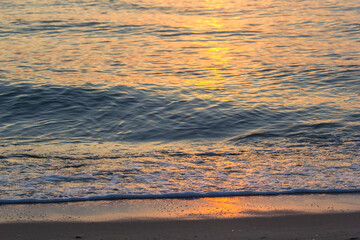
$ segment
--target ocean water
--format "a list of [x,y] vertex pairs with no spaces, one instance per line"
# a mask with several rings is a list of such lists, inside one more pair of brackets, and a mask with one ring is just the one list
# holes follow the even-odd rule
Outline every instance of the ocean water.
[[360,2],[356,0],[191,0],[68,0],[1,0],[0,8],[0,203],[43,202],[54,202],[103,199],[221,196],[267,194],[360,192]]

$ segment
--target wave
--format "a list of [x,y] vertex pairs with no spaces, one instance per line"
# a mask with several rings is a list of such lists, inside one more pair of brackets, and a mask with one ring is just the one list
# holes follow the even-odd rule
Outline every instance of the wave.
[[[0,96],[0,136],[3,141],[18,143],[60,141],[148,141],[174,141],[192,139],[230,139],[230,142],[239,143],[256,139],[273,139],[284,138],[293,139],[298,142],[339,142],[335,139],[349,140],[358,138],[358,115],[354,115],[352,111],[324,105],[305,107],[301,106],[291,109],[280,106],[276,107],[269,104],[254,104],[245,100],[230,100],[225,102],[217,99],[210,100],[200,98],[204,94],[216,95],[222,89],[206,90],[199,88],[183,89],[172,86],[147,85],[106,87],[92,86],[69,86],[18,84],[8,84],[0,82],[1,91]],[[311,119],[320,119],[315,121]]]
[[101,196],[78,197],[66,198],[42,199],[29,198],[25,199],[0,199],[0,204],[30,204],[63,203],[73,202],[96,201],[126,200],[147,199],[180,199],[203,198],[217,197],[258,196],[265,196],[288,195],[295,195],[318,194],[360,194],[360,188],[356,188],[354,189],[295,189],[287,191],[260,192],[252,191],[230,192],[209,192],[205,193],[193,192],[169,193],[161,194],[112,194]]

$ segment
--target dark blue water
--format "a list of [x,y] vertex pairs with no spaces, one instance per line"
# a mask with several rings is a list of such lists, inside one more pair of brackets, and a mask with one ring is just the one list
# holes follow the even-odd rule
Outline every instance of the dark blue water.
[[216,1],[205,0],[193,1],[99,1],[61,2],[56,1],[16,3],[12,1],[0,2],[0,142],[0,201],[42,201],[102,198],[267,194],[301,192],[359,192],[360,114],[360,6],[357,1],[255,1],[237,2],[228,0]]
[[[212,94],[216,95],[218,91],[227,91],[221,88],[211,89],[204,89],[200,87],[184,88],[150,85],[102,87],[98,88],[96,85],[74,86],[41,85],[27,84],[11,84],[4,81],[1,85],[2,92],[0,98],[1,113],[0,117],[1,127],[0,131],[3,144],[20,144],[33,141],[38,142],[54,141],[58,142],[95,141],[115,142],[120,141],[174,141],[188,139],[208,139],[217,138],[221,141],[225,139],[236,144],[249,143],[256,141],[275,141],[286,139],[292,142],[319,144],[338,144],[344,141],[355,141],[360,139],[360,114],[356,110],[356,106],[343,107],[332,102],[327,102],[305,106],[283,106],[268,104],[264,102],[253,104],[247,99],[242,99],[223,101],[208,99],[202,99],[196,96],[204,94]],[[360,70],[345,72],[343,79],[353,78],[348,89],[356,96],[360,85]],[[341,80],[335,81],[335,85],[342,85]],[[340,91],[333,86],[335,92]]]

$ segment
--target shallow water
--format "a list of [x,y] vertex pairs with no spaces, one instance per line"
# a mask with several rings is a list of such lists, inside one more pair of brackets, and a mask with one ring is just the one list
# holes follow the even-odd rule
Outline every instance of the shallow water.
[[115,1],[34,1],[5,0],[0,3],[0,188],[0,200],[22,201],[85,198],[114,198],[148,196],[158,197],[176,194],[174,196],[270,194],[282,192],[333,191],[359,191],[360,113],[360,3],[354,0],[290,1],[277,0],[243,1],[220,0],[176,1]]

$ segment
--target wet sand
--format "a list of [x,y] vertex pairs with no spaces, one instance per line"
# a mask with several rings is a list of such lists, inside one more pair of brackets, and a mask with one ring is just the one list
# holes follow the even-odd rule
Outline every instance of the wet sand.
[[34,239],[38,240],[61,239],[86,239],[90,240],[123,239],[152,239],[150,240],[159,239],[342,239],[353,240],[360,239],[360,213],[339,213],[337,214],[325,214],[267,217],[260,217],[229,219],[195,220],[149,220],[102,222],[55,222],[9,223],[0,225],[0,239]]
[[217,198],[201,199],[173,199],[84,202],[63,204],[40,204],[6,205],[0,206],[0,239],[48,240],[53,239],[87,239],[91,240],[122,239],[253,239],[340,239],[353,240],[360,239],[360,195],[355,194],[347,195],[318,195],[296,196],[248,197]]

